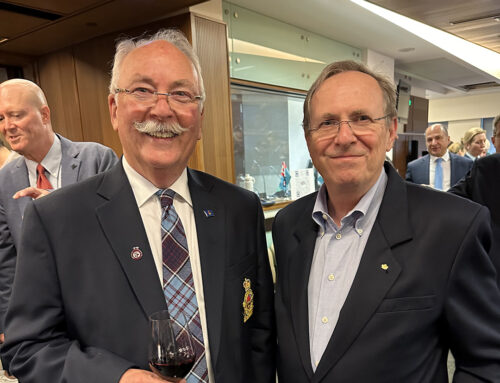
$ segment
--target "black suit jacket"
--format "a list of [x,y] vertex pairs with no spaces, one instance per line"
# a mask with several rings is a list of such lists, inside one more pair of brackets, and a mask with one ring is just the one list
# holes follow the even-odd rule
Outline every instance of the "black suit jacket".
[[[11,361],[11,372],[23,382],[68,382],[77,383],[118,382],[125,369],[136,367],[148,369],[148,315],[167,307],[143,224],[131,187],[120,163],[111,170],[81,183],[59,190],[27,206],[23,226],[23,231],[13,292],[7,316],[6,341],[2,351]],[[188,179],[197,229],[210,347],[216,382],[272,382],[274,378],[274,343],[273,290],[264,236],[262,208],[256,195],[200,172],[188,170]],[[243,281],[250,278],[254,295],[254,309],[252,317],[244,324],[242,305],[245,293]],[[144,253],[140,260],[132,260],[131,253],[136,246]],[[213,216],[204,214],[207,209],[213,210]]]
[[[277,282],[275,302],[278,331],[278,374],[280,382],[293,383],[319,382],[352,383],[369,382],[448,383],[446,361],[449,348],[453,351],[457,366],[454,382],[500,382],[500,293],[497,287],[495,271],[488,254],[491,236],[487,209],[469,201],[403,181],[392,167],[385,165],[388,182],[381,206],[366,246],[356,275],[330,341],[314,374],[311,365],[308,316],[308,281],[318,228],[311,216],[317,193],[302,198],[281,211],[275,219],[273,230],[277,264]],[[389,265],[387,271],[382,268],[383,264]]]
[[500,154],[493,154],[476,160],[470,172],[456,185],[449,190],[449,192],[465,197],[487,207],[490,211],[493,234],[493,260],[499,272],[498,275],[500,283]]

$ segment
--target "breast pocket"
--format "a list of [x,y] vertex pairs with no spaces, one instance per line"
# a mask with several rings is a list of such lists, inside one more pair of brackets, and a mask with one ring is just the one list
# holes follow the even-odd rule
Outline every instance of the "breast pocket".
[[240,279],[244,277],[254,276],[256,269],[256,257],[255,252],[251,254],[247,255],[239,260],[239,262],[227,266],[226,271],[226,276],[231,279]]
[[426,296],[408,297],[394,298],[390,298],[383,300],[379,307],[377,311],[378,313],[382,313],[399,312],[408,311],[425,310],[433,308],[436,302],[436,295],[428,295]]

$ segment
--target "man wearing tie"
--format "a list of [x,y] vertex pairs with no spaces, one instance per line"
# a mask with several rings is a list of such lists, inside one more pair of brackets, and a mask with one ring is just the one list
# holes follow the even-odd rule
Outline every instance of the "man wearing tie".
[[420,184],[429,185],[439,190],[447,190],[456,183],[469,171],[472,166],[472,162],[469,158],[460,156],[449,152],[447,148],[450,142],[450,138],[446,129],[442,124],[434,124],[426,129],[425,134],[426,144],[429,154],[428,154],[407,164],[406,180],[415,183]]
[[197,353],[194,366],[185,379],[190,383],[271,383],[275,381],[275,341],[272,279],[267,255],[262,208],[258,196],[207,174],[187,168],[188,160],[200,138],[205,95],[199,62],[187,40],[179,31],[163,30],[149,38],[124,40],[117,45],[108,101],[112,125],[119,135],[123,149],[122,161],[105,173],[34,202],[26,211],[23,238],[12,298],[7,317],[7,337],[3,352],[12,360],[11,369],[22,382],[123,383],[165,382],[151,372],[148,360],[149,315],[165,309],[176,322],[184,313],[194,333]]
[[3,343],[4,331],[4,320],[11,291],[16,263],[16,255],[20,246],[21,224],[25,208],[31,199],[46,195],[52,190],[80,181],[108,169],[118,161],[117,157],[111,149],[97,143],[83,142],[73,142],[53,132],[50,111],[45,95],[38,85],[30,81],[22,79],[11,79],[0,84],[0,132],[12,149],[22,156],[6,164],[0,172],[0,339]]
[[497,285],[495,269],[489,256],[491,233],[487,208],[465,199],[405,182],[385,159],[386,152],[392,148],[397,129],[396,97],[393,83],[356,62],[346,61],[327,65],[309,91],[304,104],[304,128],[306,141],[313,163],[323,177],[324,183],[320,190],[296,201],[281,210],[275,217],[273,235],[277,265],[276,297],[275,301],[279,350],[277,362],[279,381],[289,383],[448,383],[447,358],[450,348],[457,362],[453,382],[498,382],[500,374],[500,292]]

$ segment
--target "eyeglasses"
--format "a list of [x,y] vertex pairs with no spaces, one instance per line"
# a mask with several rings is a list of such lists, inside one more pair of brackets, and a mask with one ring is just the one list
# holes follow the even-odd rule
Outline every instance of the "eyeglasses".
[[122,88],[116,88],[115,93],[124,93],[132,96],[145,107],[152,107],[158,102],[158,96],[162,95],[166,96],[168,104],[173,108],[185,108],[203,99],[198,95],[192,95],[189,91],[183,90],[178,90],[170,92],[160,92],[151,90],[147,88],[140,87],[131,90]]
[[375,129],[376,125],[375,122],[388,118],[390,114],[377,118],[372,118],[367,115],[360,115],[356,117],[351,120],[340,121],[332,119],[327,119],[321,122],[317,127],[311,128],[308,131],[314,134],[319,138],[326,137],[335,137],[338,133],[342,124],[342,123],[346,123],[351,129],[354,135],[359,136],[372,133]]

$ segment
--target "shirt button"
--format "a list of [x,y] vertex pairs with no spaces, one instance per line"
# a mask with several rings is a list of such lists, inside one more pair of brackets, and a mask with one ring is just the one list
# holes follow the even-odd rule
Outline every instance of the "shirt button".
[[329,281],[333,281],[335,278],[333,274],[329,274],[331,275],[328,275],[328,279]]
[[318,360],[317,362],[316,360],[315,365],[318,366],[319,362]]
[[321,320],[323,324],[324,324],[328,323],[328,319],[326,316],[321,319]]
[[357,229],[358,234],[362,234],[363,232],[363,230],[361,229]]
[[339,240],[343,237],[342,236],[340,233],[337,233],[335,236],[336,239]]
[[325,214],[323,214],[322,217],[324,220],[327,220],[328,216]]

